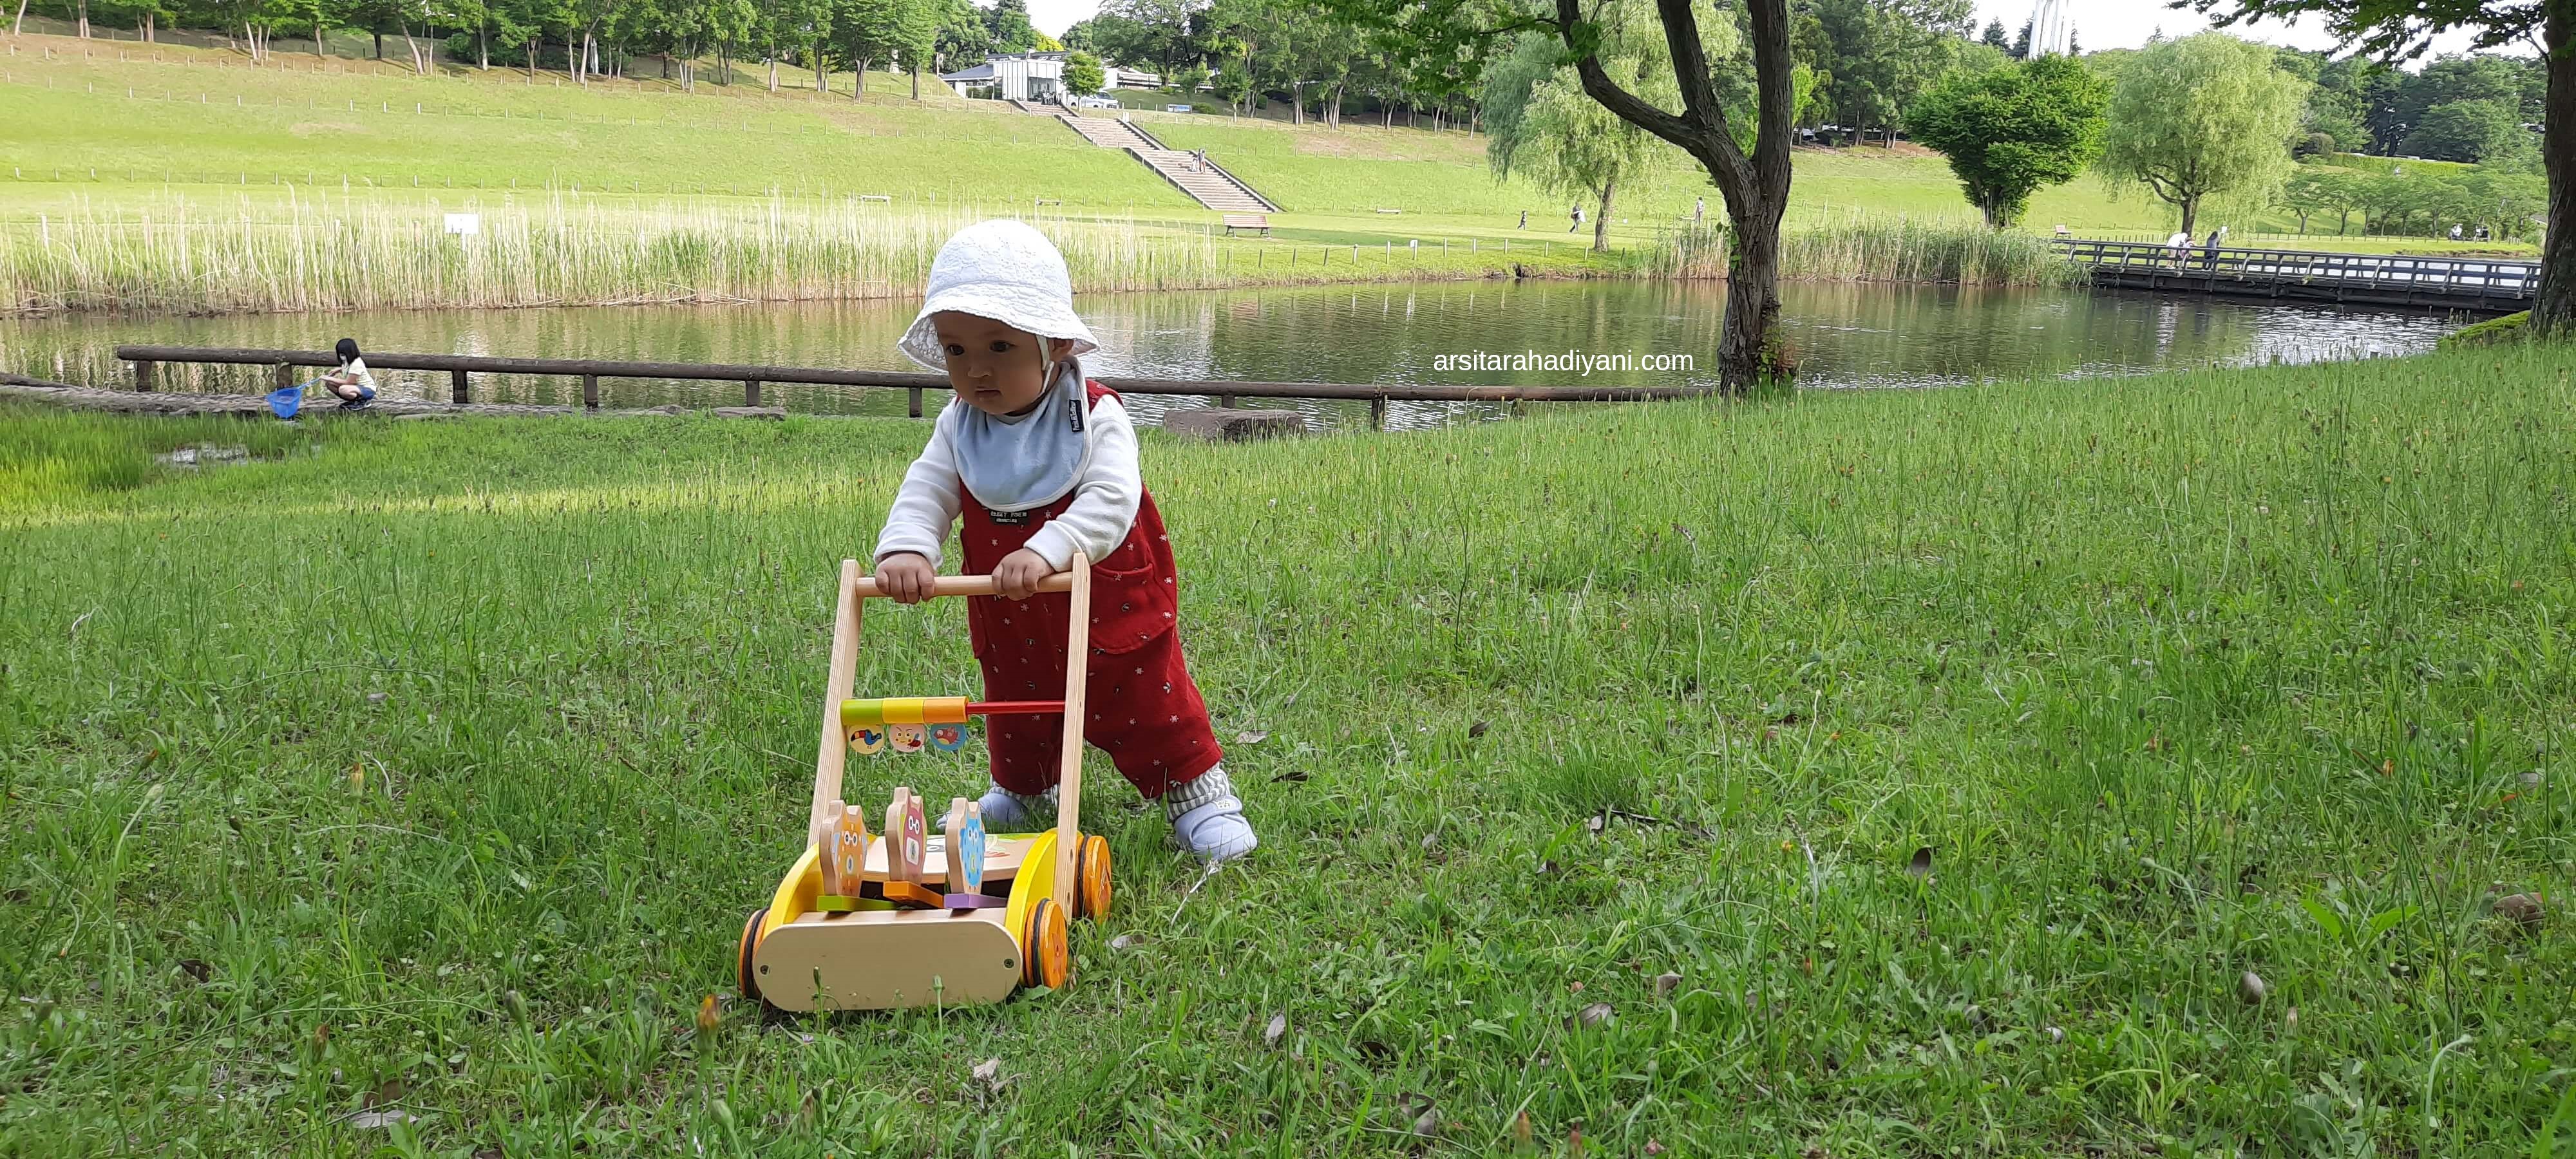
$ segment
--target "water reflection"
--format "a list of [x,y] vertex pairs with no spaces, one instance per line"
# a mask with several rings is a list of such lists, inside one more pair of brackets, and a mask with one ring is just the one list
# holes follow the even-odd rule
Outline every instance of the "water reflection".
[[[1484,282],[1089,295],[1079,305],[1105,347],[1088,361],[1097,375],[1183,379],[1460,384],[1712,385],[1725,294],[1720,283]],[[1993,379],[2117,376],[2177,367],[2294,362],[2421,351],[2456,322],[2436,315],[2253,304],[2129,293],[1794,283],[1784,288],[1784,327],[1808,388],[1930,387]],[[345,333],[374,349],[561,357],[912,369],[893,348],[914,307],[899,301],[870,301],[133,319],[84,317],[0,322],[0,366],[55,380],[123,386],[131,377],[111,354],[118,342],[321,349]],[[1689,355],[1692,369],[1447,370],[1442,354]],[[798,412],[899,414],[907,403],[902,393],[768,383],[763,400]],[[606,406],[722,405],[741,401],[741,384],[603,380]],[[510,402],[577,404],[578,380],[478,375],[476,398]],[[166,389],[257,392],[267,385],[257,368],[163,368]],[[1503,413],[1499,406],[1393,405],[1390,425],[1419,426]],[[1365,403],[1246,402],[1296,407],[1329,426],[1366,421]],[[446,398],[444,374],[385,374],[393,394]],[[1208,400],[1137,398],[1140,419]]]

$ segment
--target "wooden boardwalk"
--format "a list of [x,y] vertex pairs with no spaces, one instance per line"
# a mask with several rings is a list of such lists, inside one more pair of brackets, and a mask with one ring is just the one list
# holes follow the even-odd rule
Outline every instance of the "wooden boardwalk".
[[2065,240],[2052,243],[2058,253],[2088,268],[2095,285],[2288,301],[2447,309],[2484,313],[2505,313],[2528,309],[2538,287],[2538,262],[2501,259],[2348,254],[2293,250],[2184,247],[2180,249],[2152,243]]

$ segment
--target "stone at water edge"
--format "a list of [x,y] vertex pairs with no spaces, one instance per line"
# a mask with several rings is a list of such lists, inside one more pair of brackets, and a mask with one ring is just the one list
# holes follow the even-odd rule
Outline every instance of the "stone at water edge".
[[1161,424],[1165,430],[1181,436],[1221,442],[1243,442],[1261,439],[1305,434],[1308,430],[1305,418],[1300,412],[1285,410],[1260,410],[1233,408],[1198,408],[1167,413]]

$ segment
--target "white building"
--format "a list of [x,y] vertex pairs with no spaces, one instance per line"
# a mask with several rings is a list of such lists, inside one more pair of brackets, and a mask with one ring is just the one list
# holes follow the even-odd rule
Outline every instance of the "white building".
[[[960,96],[1013,100],[1058,101],[1067,95],[1078,96],[1091,94],[1064,94],[1063,70],[1070,51],[993,54],[982,65],[938,76]],[[1161,84],[1158,74],[1103,64],[1104,88],[1155,88]]]
[[981,64],[958,72],[943,74],[939,77],[962,97],[980,96],[1010,100],[1049,100],[1062,90],[1062,70],[1069,53],[1060,52],[991,55]]

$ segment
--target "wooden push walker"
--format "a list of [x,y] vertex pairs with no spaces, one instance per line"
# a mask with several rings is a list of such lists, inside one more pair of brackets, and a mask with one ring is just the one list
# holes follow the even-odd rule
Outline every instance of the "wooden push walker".
[[[851,699],[863,600],[882,595],[855,559],[842,562],[807,846],[765,908],[749,915],[737,950],[739,993],[779,1010],[855,1010],[1001,1001],[1021,985],[1063,986],[1070,976],[1068,917],[1101,918],[1110,906],[1110,853],[1104,838],[1078,831],[1085,665],[1089,649],[1090,564],[1077,552],[1070,568],[1040,583],[1040,592],[1069,594],[1067,685],[1061,701],[972,702],[964,698]],[[1060,799],[1054,828],[1030,835],[987,835],[974,800],[954,798],[933,835],[923,802],[908,788],[895,788],[880,835],[869,834],[865,813],[842,800],[846,754],[962,748],[970,719],[978,716],[1062,713]],[[994,595],[991,576],[938,577],[932,596]]]

